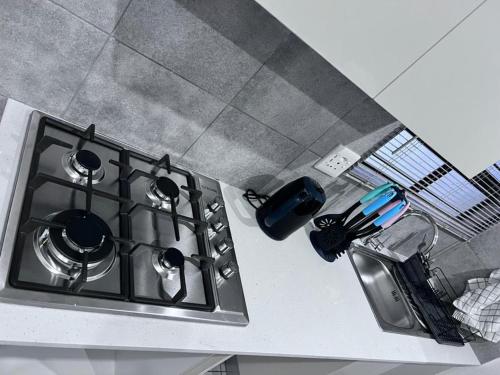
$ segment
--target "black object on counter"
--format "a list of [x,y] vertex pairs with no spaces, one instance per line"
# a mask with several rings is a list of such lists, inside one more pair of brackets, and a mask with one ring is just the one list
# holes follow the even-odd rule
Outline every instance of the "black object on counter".
[[306,224],[321,208],[326,200],[326,196],[322,187],[313,179],[309,177],[302,177],[285,185],[260,206],[256,211],[256,219],[261,229],[271,238],[275,240],[284,240],[292,233]]

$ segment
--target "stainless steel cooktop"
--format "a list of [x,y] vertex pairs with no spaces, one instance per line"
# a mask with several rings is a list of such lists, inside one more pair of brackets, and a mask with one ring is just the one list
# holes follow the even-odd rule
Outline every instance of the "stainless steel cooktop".
[[158,159],[128,148],[116,141],[96,134],[94,125],[84,129],[39,112],[33,112],[27,132],[16,185],[0,256],[0,297],[3,301],[65,308],[123,313],[241,325],[249,323],[235,252],[220,187],[217,181],[171,165],[168,155]]

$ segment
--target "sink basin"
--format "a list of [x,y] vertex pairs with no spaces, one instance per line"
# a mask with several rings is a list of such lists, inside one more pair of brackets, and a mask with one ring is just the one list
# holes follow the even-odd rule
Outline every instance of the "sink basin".
[[354,245],[349,252],[349,256],[368,300],[379,325],[384,331],[430,337],[420,323],[406,296],[392,272],[395,263],[392,259],[360,246]]

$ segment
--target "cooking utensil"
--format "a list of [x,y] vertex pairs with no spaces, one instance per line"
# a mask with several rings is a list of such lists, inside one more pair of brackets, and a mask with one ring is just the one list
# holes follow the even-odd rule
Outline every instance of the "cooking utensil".
[[382,195],[376,200],[364,209],[345,224],[345,227],[351,229],[355,231],[362,227],[368,223],[372,220],[381,215],[377,212],[381,209],[392,203],[405,199],[405,195],[404,191],[398,188],[394,187],[387,192]]
[[351,232],[356,234],[356,238],[360,238],[365,236],[374,234],[383,229],[388,227],[398,219],[404,212],[409,207],[409,203],[403,200],[404,201],[395,202],[390,205],[379,212],[380,216],[376,219],[368,226],[356,231]]
[[366,194],[362,197],[353,205],[348,209],[340,214],[329,214],[323,215],[315,219],[314,222],[315,226],[321,229],[325,228],[336,223],[343,224],[350,215],[354,212],[356,208],[375,199],[385,192],[391,188],[395,184],[388,182],[375,188]]
[[[332,262],[343,254],[349,247],[352,241],[357,238],[363,237],[365,234],[349,228],[337,222],[318,231],[314,231],[310,233],[310,239],[313,246],[320,256],[327,261]],[[388,205],[391,207],[382,207],[379,211],[374,213],[378,216],[374,223],[370,224],[365,230],[369,233],[375,233],[382,229],[383,225],[392,220],[395,216],[399,216],[401,210],[405,209],[407,204],[406,200],[399,200]]]

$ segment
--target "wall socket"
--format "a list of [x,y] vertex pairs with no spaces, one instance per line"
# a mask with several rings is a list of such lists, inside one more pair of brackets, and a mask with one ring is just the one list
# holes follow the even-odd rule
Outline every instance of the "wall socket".
[[345,171],[354,164],[360,159],[360,155],[351,150],[343,145],[339,145],[333,149],[330,153],[316,163],[313,167],[320,171],[332,177],[338,177]]

